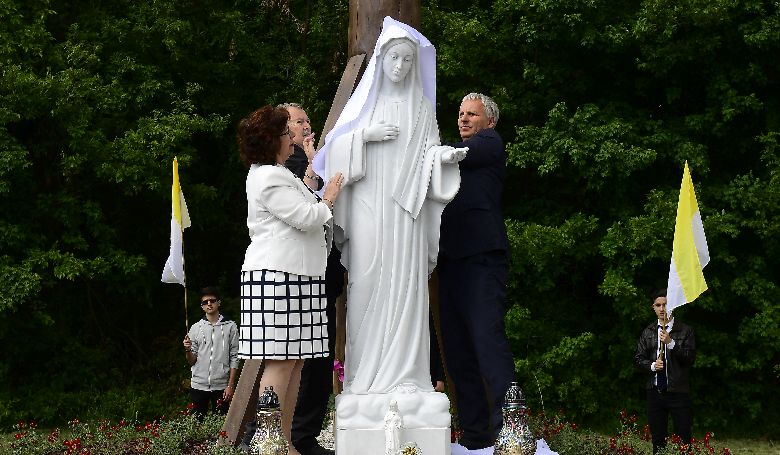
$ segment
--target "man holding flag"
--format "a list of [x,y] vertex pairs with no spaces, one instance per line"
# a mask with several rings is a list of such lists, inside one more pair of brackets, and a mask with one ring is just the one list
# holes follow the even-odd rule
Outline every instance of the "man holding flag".
[[652,305],[657,321],[646,327],[640,336],[635,356],[635,365],[649,376],[647,383],[647,417],[655,453],[666,445],[668,417],[672,416],[674,431],[681,439],[684,444],[690,444],[693,412],[689,390],[689,371],[694,362],[696,354],[695,337],[693,330],[681,322],[676,322],[671,313],[676,308],[694,300],[708,288],[703,275],[703,269],[709,261],[708,247],[690,173],[686,161],[679,199],[667,289],[658,290],[652,297]]
[[675,320],[667,318],[666,312],[667,304],[666,289],[654,292],[652,307],[657,317],[657,321],[647,326],[640,336],[635,356],[635,366],[648,375],[646,411],[653,445],[653,453],[666,446],[668,418],[671,413],[674,431],[686,444],[690,442],[693,412],[689,390],[689,371],[695,359],[696,352],[694,332],[689,326]]

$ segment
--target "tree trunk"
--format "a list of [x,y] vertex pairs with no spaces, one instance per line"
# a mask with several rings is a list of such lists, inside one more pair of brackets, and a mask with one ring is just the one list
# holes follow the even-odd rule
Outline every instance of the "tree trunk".
[[366,62],[372,56],[374,46],[381,30],[382,22],[385,16],[389,16],[413,27],[419,29],[421,13],[420,0],[350,0],[349,7],[349,19],[348,52],[349,57],[361,54],[366,54]]

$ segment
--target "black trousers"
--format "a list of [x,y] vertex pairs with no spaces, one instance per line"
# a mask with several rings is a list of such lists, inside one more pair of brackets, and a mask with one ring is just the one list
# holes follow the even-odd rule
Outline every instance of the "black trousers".
[[463,433],[459,443],[471,450],[492,446],[502,426],[502,407],[504,396],[514,377],[514,365],[504,326],[506,285],[508,263],[504,251],[494,251],[456,260],[440,257],[438,263],[441,324],[445,363],[455,387],[459,423]]
[[322,358],[307,359],[302,370],[299,393],[292,424],[291,435],[292,442],[296,449],[305,451],[317,444],[316,438],[321,432],[326,415],[329,401],[333,388],[332,383],[336,328],[336,300],[342,292],[344,287],[344,268],[340,262],[341,254],[334,245],[329,256],[325,276],[327,301],[326,312],[328,319],[328,337],[330,356]]
[[190,398],[193,404],[193,413],[199,421],[203,421],[205,415],[209,408],[209,403],[211,403],[212,412],[224,415],[227,413],[230,402],[223,402],[222,398],[225,390],[204,391],[191,388],[190,391]]
[[689,393],[659,392],[654,388],[648,390],[646,404],[648,423],[652,438],[653,448],[653,453],[666,446],[668,420],[671,414],[674,434],[679,435],[684,443],[690,443],[692,435],[692,421],[693,415],[691,399]]

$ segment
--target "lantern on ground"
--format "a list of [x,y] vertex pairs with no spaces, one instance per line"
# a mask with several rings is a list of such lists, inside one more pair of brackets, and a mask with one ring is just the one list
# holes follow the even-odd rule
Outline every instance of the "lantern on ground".
[[281,408],[278,396],[272,386],[266,388],[258,401],[256,420],[257,425],[257,429],[250,443],[250,455],[288,455],[288,445],[282,431],[282,415]]
[[506,393],[503,406],[503,426],[498,435],[494,448],[494,455],[531,455],[535,454],[537,446],[536,441],[529,427],[527,419],[528,411],[522,392],[516,382],[512,382],[510,387]]

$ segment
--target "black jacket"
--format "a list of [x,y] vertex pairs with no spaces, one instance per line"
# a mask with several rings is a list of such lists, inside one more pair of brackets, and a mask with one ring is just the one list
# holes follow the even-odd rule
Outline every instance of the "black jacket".
[[[299,146],[297,144],[293,144],[294,150],[293,154],[286,160],[285,165],[288,169],[300,179],[303,180],[307,168],[309,163],[305,151]],[[317,175],[317,186],[316,190],[320,190],[324,185],[324,181]]]
[[[675,320],[672,328],[669,333],[675,344],[674,349],[667,349],[664,364],[667,374],[667,391],[689,393],[689,371],[695,359],[696,352],[694,331],[687,325]],[[651,371],[651,365],[657,358],[658,332],[658,323],[654,322],[646,327],[643,331],[638,341],[634,362],[636,367],[648,376],[646,388],[650,389],[654,387],[655,372]]]
[[456,147],[469,147],[466,158],[459,163],[461,178],[460,188],[456,196],[445,208],[442,215],[440,241],[440,254],[446,259],[459,259],[490,251],[508,251],[508,241],[501,209],[501,201],[506,173],[507,154],[502,139],[493,128],[485,128],[476,133],[471,139],[463,142],[447,144]]

